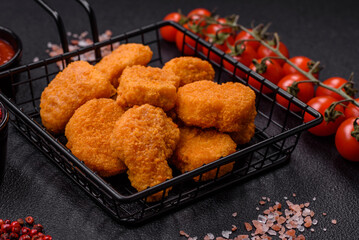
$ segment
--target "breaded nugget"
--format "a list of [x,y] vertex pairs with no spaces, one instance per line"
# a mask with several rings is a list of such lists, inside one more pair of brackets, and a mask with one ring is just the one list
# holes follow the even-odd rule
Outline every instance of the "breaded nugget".
[[105,76],[112,84],[116,89],[119,85],[118,80],[124,69],[128,66],[139,65],[147,65],[150,61],[153,54],[149,46],[147,46],[140,44],[132,43],[127,44],[122,44],[110,54],[104,57],[100,62],[95,65],[95,68],[102,72]]
[[163,69],[170,70],[174,72],[180,79],[180,86],[197,81],[203,80],[207,80],[214,81],[215,72],[211,64],[208,62],[195,57],[177,57],[179,58],[174,58],[169,61],[164,65]]
[[154,106],[160,107],[167,111],[173,108],[175,105],[177,93],[177,88],[179,84],[179,78],[170,71],[160,69],[160,68],[140,66],[134,66],[126,68],[120,78],[120,85],[117,90],[118,94],[117,101],[118,105],[131,107],[135,105],[142,105],[147,103]]
[[116,93],[116,89],[112,86],[108,80],[106,80],[102,73],[97,70],[87,62],[83,61],[77,61],[70,64],[61,72],[57,74],[57,75],[43,91],[41,96],[40,109],[41,107],[40,114],[42,123],[47,129],[55,134],[62,133],[64,130],[67,123],[77,108],[84,104],[89,100],[96,98],[108,98]]
[[[126,111],[116,123],[114,130],[111,136],[111,146],[116,154],[125,164],[128,168],[127,173],[132,186],[139,191],[141,191],[172,178],[172,170],[168,165],[167,160],[172,154],[179,140],[179,130],[177,126],[170,118],[166,116],[165,112],[160,108],[147,104],[140,106],[136,106]],[[163,192],[159,192],[150,196],[147,201],[158,201],[162,196]]]
[[68,140],[67,146],[77,158],[83,161],[91,169],[99,174],[100,176],[107,177],[115,175],[126,171],[126,167],[123,162],[118,159],[113,152],[110,146],[110,137],[116,122],[120,118],[124,111],[121,107],[117,105],[115,101],[111,99],[103,99],[94,99],[87,102],[76,110],[66,126],[65,135]]
[[186,125],[204,128],[216,127],[220,132],[233,132],[240,131],[243,125],[253,122],[256,115],[255,100],[255,93],[248,87],[239,83],[228,82],[220,85],[214,82],[208,81],[198,81],[186,85],[178,89],[176,105],[176,109],[178,116]]
[[[182,173],[193,170],[204,165],[212,162],[220,158],[236,152],[236,145],[235,143],[228,134],[218,132],[217,130],[211,129],[202,130],[197,128],[184,127],[180,129],[180,139],[173,157],[172,162]],[[230,163],[220,167],[218,174],[219,177],[231,171],[233,167],[234,163]],[[204,181],[214,179],[216,175],[217,169],[214,169],[203,174],[201,180]],[[198,182],[199,177],[193,178]]]
[[254,122],[249,122],[251,123],[241,125],[241,130],[236,132],[233,132],[229,133],[232,139],[238,144],[245,144],[249,142],[254,135],[255,131],[255,126]]

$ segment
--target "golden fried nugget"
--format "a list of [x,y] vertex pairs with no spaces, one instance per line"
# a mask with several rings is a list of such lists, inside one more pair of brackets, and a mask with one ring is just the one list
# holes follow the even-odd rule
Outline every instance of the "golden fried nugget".
[[[204,165],[212,162],[220,158],[236,152],[236,145],[235,143],[228,134],[218,132],[217,130],[209,129],[204,130],[191,127],[180,128],[180,139],[173,157],[172,162],[182,173],[193,170]],[[234,163],[230,163],[220,167],[218,174],[218,177],[222,176],[232,170]],[[204,181],[214,179],[216,175],[217,168],[203,174],[201,180]],[[194,180],[199,181],[199,176],[194,178]]]
[[117,90],[118,94],[117,101],[118,105],[131,107],[135,105],[142,105],[147,103],[154,106],[160,107],[167,111],[173,108],[175,105],[177,94],[177,88],[179,84],[179,78],[170,71],[160,69],[160,68],[140,66],[134,66],[126,68],[120,78],[120,85]]
[[67,146],[77,158],[83,161],[91,169],[96,172],[101,176],[106,177],[112,176],[126,171],[126,167],[123,162],[118,159],[113,152],[110,146],[110,137],[116,122],[120,118],[124,111],[114,100],[101,98],[103,99],[94,99],[87,102],[76,110],[66,126],[65,131],[65,135],[68,140]]
[[208,62],[195,57],[177,57],[179,58],[174,58],[169,61],[164,65],[163,69],[170,70],[174,72],[180,79],[180,86],[197,81],[204,80],[210,80],[210,81],[214,80],[215,72],[211,64]]
[[116,93],[116,89],[111,85],[109,81],[105,79],[104,75],[87,62],[83,61],[75,61],[77,62],[70,63],[63,71],[58,73],[57,75],[43,91],[41,96],[40,109],[41,107],[40,114],[42,123],[47,129],[55,134],[62,133],[64,130],[67,123],[77,108],[84,104],[89,100],[96,98],[108,98]]
[[[179,140],[179,130],[176,124],[170,118],[166,116],[165,112],[160,108],[147,104],[140,106],[136,106],[126,111],[116,123],[114,130],[111,136],[111,146],[116,154],[125,164],[128,168],[127,173],[132,186],[139,191],[141,191],[172,178],[172,170],[168,165],[167,160],[172,154]],[[147,201],[155,201],[161,199],[163,192],[159,192],[150,196]],[[167,195],[168,189],[165,194]]]
[[128,66],[139,65],[147,65],[150,61],[153,54],[149,46],[147,46],[140,44],[132,43],[127,44],[122,44],[117,48],[110,54],[104,57],[100,62],[95,65],[95,68],[102,72],[105,76],[112,84],[116,89],[119,84],[118,79],[122,73],[124,69]]
[[229,133],[232,139],[238,144],[244,144],[249,142],[254,135],[255,131],[255,126],[254,122],[249,122],[251,123],[241,125],[241,130],[234,132]]
[[204,128],[216,127],[220,132],[233,132],[240,131],[243,125],[253,122],[256,115],[255,100],[255,93],[248,87],[239,83],[228,82],[220,85],[214,82],[204,80],[191,83],[179,88],[177,94],[176,109],[178,116],[186,125]]

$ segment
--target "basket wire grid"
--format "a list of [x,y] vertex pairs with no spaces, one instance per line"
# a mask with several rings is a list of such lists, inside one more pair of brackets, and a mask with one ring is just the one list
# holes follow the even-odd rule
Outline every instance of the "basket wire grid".
[[[120,35],[103,42],[98,42],[88,47],[37,62],[22,66],[0,73],[0,78],[11,78],[13,93],[12,100],[0,92],[0,99],[9,110],[11,122],[24,136],[40,150],[69,177],[81,187],[92,198],[112,216],[119,221],[125,223],[139,223],[158,215],[181,206],[223,188],[287,162],[299,139],[301,132],[320,123],[321,115],[313,109],[227,55],[176,23],[167,21],[162,21]],[[141,43],[150,47],[154,54],[149,65],[159,67],[172,58],[182,55],[174,46],[160,38],[159,29],[164,26],[172,26],[184,33],[184,38],[189,38],[195,40],[195,45],[185,45],[194,51],[194,55],[210,62],[216,70],[216,83],[222,83],[230,81],[239,82],[248,86],[248,76],[252,77],[261,83],[261,89],[254,89],[250,86],[256,93],[256,108],[258,113],[255,120],[256,128],[255,134],[250,143],[238,147],[237,152],[194,170],[183,174],[174,169],[174,178],[140,192],[132,188],[126,174],[104,179],[91,170],[81,161],[76,158],[66,146],[66,138],[62,136],[53,136],[42,126],[39,111],[40,98],[43,90],[56,75],[59,71],[56,63],[61,62],[63,68],[71,61],[80,60],[83,54],[91,52],[98,56],[99,50],[105,47],[109,47],[113,50],[113,44],[136,43]],[[167,197],[163,195],[160,201],[152,203],[146,201],[147,197],[157,192],[162,191],[170,187],[172,188]],[[193,177],[201,179],[203,174],[216,168],[216,176],[213,180],[194,182]],[[224,176],[218,177],[220,168],[229,163],[234,163],[233,170]],[[290,101],[288,108],[282,107],[275,101],[278,94]],[[233,71],[226,70],[223,65],[224,60],[235,66]],[[304,113],[312,115],[314,120],[303,124]],[[303,110],[299,113],[292,112],[289,107],[292,103]],[[270,94],[263,94],[262,90],[264,85],[274,91]],[[220,62],[215,62],[208,57],[213,54],[221,57]],[[245,79],[238,77],[237,71],[243,71],[246,75]],[[209,49],[208,54],[204,55],[199,49],[204,47]],[[91,63],[96,63],[101,59],[96,57]]]

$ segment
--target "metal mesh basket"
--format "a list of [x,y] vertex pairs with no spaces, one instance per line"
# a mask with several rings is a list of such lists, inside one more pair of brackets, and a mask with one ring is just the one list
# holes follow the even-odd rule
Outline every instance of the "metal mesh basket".
[[[0,99],[9,110],[12,123],[24,136],[47,156],[57,166],[115,218],[121,222],[132,223],[137,223],[183,205],[234,183],[240,182],[249,177],[253,176],[287,162],[299,139],[301,132],[321,122],[321,115],[316,111],[241,64],[184,28],[174,22],[160,22],[122,34],[104,42],[96,43],[88,47],[34,63],[22,66],[0,73],[0,79],[10,78],[13,92],[12,100],[0,92]],[[174,45],[166,42],[159,35],[159,28],[169,25],[184,33],[184,37],[194,39],[195,46],[187,46],[194,50],[194,55],[211,62],[216,71],[216,82],[221,83],[230,81],[243,83],[248,86],[248,76],[252,77],[261,83],[261,89],[253,89],[256,93],[256,106],[258,114],[255,120],[256,128],[254,137],[248,144],[239,146],[237,152],[194,170],[183,174],[174,169],[174,178],[140,192],[132,188],[126,174],[122,174],[106,179],[100,177],[72,154],[70,150],[65,147],[66,140],[64,136],[53,136],[42,126],[39,114],[39,106],[41,94],[43,90],[59,71],[56,63],[60,62],[64,68],[69,61],[80,60],[83,54],[91,52],[98,53],[101,48],[126,43],[140,43],[150,46],[154,54],[150,66],[162,67],[164,63],[173,58],[181,55]],[[299,114],[283,107],[276,102],[276,95],[280,95],[289,100],[290,105],[294,104],[302,110]],[[147,203],[146,198],[154,193],[161,191],[170,187],[172,188],[167,197],[163,196],[159,202]],[[214,180],[194,182],[192,178],[197,177],[201,178],[203,174],[214,169],[218,172]],[[229,163],[234,163],[234,169],[229,173],[220,177],[218,175],[220,168]],[[224,59],[235,67],[233,72],[226,71],[223,66]],[[303,124],[304,113],[312,115],[315,120]],[[220,57],[221,62],[215,62],[208,58],[211,53]],[[262,90],[264,85],[274,91],[270,94],[263,94]],[[245,79],[238,77],[237,71],[243,71],[246,75]],[[208,54],[204,55],[199,49],[204,47],[209,48]],[[97,63],[101,58],[97,58],[90,63]]]

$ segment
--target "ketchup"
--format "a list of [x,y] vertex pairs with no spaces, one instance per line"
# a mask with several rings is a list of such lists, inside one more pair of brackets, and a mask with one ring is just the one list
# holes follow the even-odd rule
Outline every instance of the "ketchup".
[[14,50],[10,44],[5,41],[0,39],[0,65],[2,65],[9,61],[15,54]]

